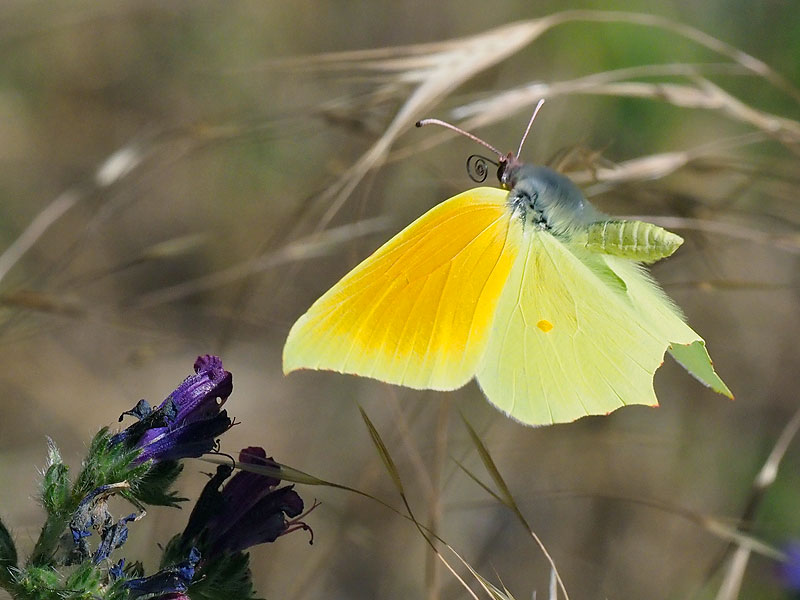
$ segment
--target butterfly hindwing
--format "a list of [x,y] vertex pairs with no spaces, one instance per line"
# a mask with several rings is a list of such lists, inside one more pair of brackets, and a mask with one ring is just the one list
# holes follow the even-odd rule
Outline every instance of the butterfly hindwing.
[[[512,417],[529,424],[546,424],[571,421],[586,415],[605,414],[628,404],[657,404],[653,386],[653,376],[669,346],[668,333],[651,321],[657,310],[637,311],[628,293],[628,280],[639,286],[653,285],[639,270],[623,270],[623,277],[608,266],[607,257],[564,242],[543,230],[529,230],[524,233],[523,247],[514,265],[499,303],[488,347],[477,373],[478,381],[489,399]],[[673,314],[685,329],[682,344],[694,333]],[[645,293],[637,286],[637,295]]]
[[284,372],[301,368],[324,369],[366,376],[409,387],[445,390],[461,387],[473,376],[485,349],[496,306],[518,252],[522,228],[506,208],[507,192],[496,188],[475,188],[437,205],[398,234],[355,268],[318,300],[292,327],[284,349]]
[[636,264],[613,256],[606,256],[605,260],[609,266],[626,284],[629,298],[636,310],[651,326],[670,342],[669,352],[684,368],[703,384],[728,397],[733,398],[731,391],[714,370],[703,339],[683,321],[680,311],[652,279],[649,274]]

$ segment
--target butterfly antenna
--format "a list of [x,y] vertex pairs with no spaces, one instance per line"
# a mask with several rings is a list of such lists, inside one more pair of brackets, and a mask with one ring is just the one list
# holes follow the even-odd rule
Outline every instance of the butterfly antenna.
[[520,156],[523,145],[526,139],[531,128],[533,122],[546,99],[542,98],[539,101],[528,124],[524,134],[521,140],[518,151],[516,155],[517,159]]
[[416,123],[417,128],[426,125],[433,124],[442,126],[458,133],[482,145],[492,151],[502,160],[505,155],[488,143],[474,135],[453,125],[438,119],[429,118],[421,120]]

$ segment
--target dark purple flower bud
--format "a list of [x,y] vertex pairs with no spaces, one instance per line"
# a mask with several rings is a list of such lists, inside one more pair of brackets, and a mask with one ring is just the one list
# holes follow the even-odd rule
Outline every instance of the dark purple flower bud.
[[[248,471],[240,470],[225,485],[223,493],[224,501],[222,510],[218,512],[215,518],[210,524],[210,528],[221,534],[235,522],[236,518],[258,503],[263,497],[272,492],[280,483],[280,479]],[[249,447],[240,451],[239,459],[241,463],[259,466],[266,466],[278,469],[279,465],[271,457],[267,457],[264,449],[259,447]]]
[[796,541],[789,544],[785,549],[786,559],[778,566],[778,576],[783,586],[788,590],[795,592],[800,592],[800,542]]
[[216,438],[232,427],[232,421],[224,410],[213,417],[198,421],[188,422],[181,425],[176,425],[148,430],[137,445],[142,451],[137,460],[142,463],[147,460],[162,461],[176,460],[191,457],[198,457],[216,448]]
[[181,594],[186,591],[194,576],[196,563],[200,560],[200,553],[196,548],[192,548],[186,560],[174,566],[162,570],[152,576],[129,580],[124,583],[124,587],[129,590],[129,598],[135,598],[146,595],[157,594],[161,597],[166,595]]
[[212,546],[214,554],[224,552],[231,553],[238,552],[255,545],[272,542],[282,535],[290,531],[290,526],[297,523],[286,518],[296,517],[303,512],[303,501],[291,485],[273,491],[263,498],[251,508],[217,534],[212,536]]
[[133,415],[141,420],[111,438],[111,444],[122,443],[142,449],[137,461],[168,461],[200,456],[216,447],[216,438],[232,426],[232,422],[221,407],[232,392],[232,374],[223,369],[221,360],[217,356],[206,355],[197,358],[194,366],[196,374],[187,378],[156,409],[151,410],[145,401],[140,401],[135,408],[122,414]]
[[184,546],[192,540],[197,539],[210,520],[224,510],[225,504],[220,488],[225,480],[232,474],[233,468],[228,465],[219,465],[215,473],[204,487],[193,509],[186,527],[182,535]]
[[[304,503],[292,486],[277,488],[280,482],[278,478],[247,471],[240,471],[223,486],[223,482],[230,474],[232,468],[220,465],[216,474],[206,486],[201,495],[201,499],[193,511],[183,535],[184,543],[196,542],[202,544],[210,555],[238,552],[257,544],[272,542],[282,535],[298,529],[311,529],[301,521]],[[240,463],[268,466],[276,469],[280,466],[261,448],[252,447],[241,450]]]

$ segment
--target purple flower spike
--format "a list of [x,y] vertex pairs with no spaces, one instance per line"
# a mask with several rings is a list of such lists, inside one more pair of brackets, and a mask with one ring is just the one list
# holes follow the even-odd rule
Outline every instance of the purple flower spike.
[[214,449],[216,445],[216,438],[232,427],[232,422],[223,409],[218,415],[199,421],[189,422],[181,425],[149,429],[137,444],[143,450],[137,459],[140,463],[151,459],[156,462],[174,460],[191,457],[198,457]]
[[198,357],[194,364],[195,374],[187,378],[155,410],[149,410],[144,401],[140,401],[136,408],[123,414],[129,414],[142,419],[111,438],[111,444],[124,443],[142,450],[137,460],[141,462],[148,461],[172,461],[190,457],[198,457],[214,448],[216,444],[216,438],[232,426],[232,421],[221,408],[232,392],[233,386],[231,373],[223,369],[221,360],[217,356],[206,355]]
[[206,355],[197,358],[194,364],[195,375],[187,377],[170,396],[164,400],[158,409],[164,409],[170,402],[174,403],[177,410],[175,421],[182,422],[187,420],[194,421],[216,415],[232,392],[232,374],[222,368],[222,361],[218,356]]
[[784,587],[788,590],[796,592],[800,592],[800,542],[796,541],[789,544],[785,549],[786,560],[778,566],[778,576]]

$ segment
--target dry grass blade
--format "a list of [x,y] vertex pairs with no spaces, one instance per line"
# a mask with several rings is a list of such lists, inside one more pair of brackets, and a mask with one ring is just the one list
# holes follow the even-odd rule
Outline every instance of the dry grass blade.
[[[590,170],[574,171],[569,174],[571,179],[580,184],[599,182],[585,191],[589,196],[625,183],[650,181],[664,178],[687,166],[725,150],[739,148],[764,141],[767,137],[759,131],[742,135],[724,138],[686,150],[660,153],[638,157],[616,164],[600,165]],[[728,164],[724,168],[731,168]]]
[[111,267],[86,273],[60,282],[60,288],[75,288],[109,276],[118,274],[130,268],[150,262],[171,260],[194,252],[207,243],[211,236],[208,234],[200,233],[175,237],[151,245],[145,248],[132,258]]
[[405,493],[399,473],[393,460],[381,437],[364,410],[359,406],[360,413],[378,453],[401,496],[403,496],[405,502]]
[[140,164],[144,157],[144,154],[137,144],[130,144],[120,148],[107,157],[96,170],[94,180],[96,187],[108,187],[127,175]]
[[730,563],[729,569],[714,600],[737,600],[740,591],[743,578],[751,551],[747,548],[739,547],[735,552]]
[[[443,505],[441,493],[441,484],[442,474],[447,458],[448,437],[450,414],[450,397],[446,396],[439,403],[437,420],[434,438],[434,452],[431,463],[430,476],[423,478],[428,480],[430,484],[430,492],[427,496],[428,506],[427,522],[428,528],[433,534],[438,536],[441,526],[443,514]],[[427,592],[426,596],[428,600],[438,600],[441,595],[441,573],[435,555],[429,553],[426,565],[426,584]]]
[[87,312],[86,308],[74,299],[69,298],[29,289],[19,289],[0,295],[0,305],[38,312],[56,314],[71,317],[85,316]]
[[430,43],[335,52],[275,59],[264,62],[253,68],[258,69],[282,69],[295,70],[304,68],[325,70],[331,68],[335,69],[352,68],[368,68],[376,62],[401,57],[420,55],[426,55],[450,49],[458,41],[450,40],[448,41]]
[[17,263],[33,246],[48,229],[52,225],[80,200],[79,194],[68,191],[61,194],[39,213],[28,226],[0,256],[0,282]]
[[[799,100],[800,93],[783,78],[762,62],[743,52],[698,30],[664,18],[638,13],[574,10],[510,24],[473,36],[439,43],[332,54],[315,57],[301,57],[293,62],[281,61],[280,65],[314,65],[337,69],[364,70],[394,74],[395,86],[414,85],[413,90],[398,110],[378,140],[331,186],[318,198],[316,206],[324,211],[317,225],[316,231],[324,230],[366,174],[384,162],[397,137],[428,110],[454,89],[484,70],[502,61],[552,28],[568,22],[618,22],[660,28],[691,40],[733,61],[731,66],[763,78]],[[793,122],[776,121],[755,111],[745,111],[743,105],[737,105],[732,112],[768,127],[777,125],[793,133]],[[510,109],[505,105],[500,113],[489,114],[481,117],[485,122],[507,117]],[[535,85],[537,99],[551,94]],[[719,92],[714,95],[718,101],[725,96]]]
[[[776,480],[780,465],[790,445],[800,430],[800,409],[798,409],[784,427],[777,439],[770,453],[753,481],[751,492],[741,518],[742,522],[746,524],[752,523],[755,517],[759,506],[767,490]],[[742,543],[738,540],[731,542],[738,546],[730,557],[726,573],[717,595],[716,600],[735,600],[738,596],[746,568],[752,551],[760,551],[764,554],[762,546],[755,547],[749,543]],[[710,578],[724,559],[725,555],[712,567],[707,578]],[[779,560],[784,558],[781,554],[770,548],[770,556]],[[733,546],[729,546],[726,550],[726,554],[730,551]]]
[[618,70],[562,82],[547,83],[537,82],[495,95],[489,100],[483,100],[458,107],[451,112],[456,120],[468,118],[459,125],[468,131],[503,120],[518,110],[527,109],[540,98],[583,94],[638,98],[666,102],[680,108],[700,109],[716,111],[733,120],[747,124],[772,137],[796,151],[800,142],[800,125],[797,121],[758,110],[744,103],[707,79],[694,75],[695,85],[659,82],[653,83],[633,81],[608,82],[616,75],[627,74],[628,70]]
[[279,249],[245,261],[217,272],[139,296],[130,302],[130,306],[141,309],[149,308],[178,300],[201,292],[219,288],[262,271],[288,263],[316,257],[329,253],[336,246],[356,238],[372,234],[384,230],[388,223],[387,219],[379,217],[337,227],[326,231],[321,234],[299,239]]
[[[511,24],[505,27],[519,27],[537,30],[531,39],[556,26],[571,22],[582,22],[624,23],[657,28],[677,34],[731,60],[744,70],[765,79],[800,102],[800,92],[792,84],[762,61],[702,31],[667,18],[644,13],[591,10],[567,10],[544,17]],[[435,64],[430,55],[459,49],[463,41],[469,37],[441,42],[340,52],[275,60],[262,64],[261,68],[282,68],[353,69],[382,70],[393,67],[393,61],[403,62],[410,57],[418,57],[428,65]]]
[[436,533],[431,531],[419,522],[415,517],[408,501],[399,473],[393,460],[379,433],[363,409],[359,406],[360,413],[372,440],[400,495],[408,513],[407,518],[412,521],[426,542],[440,561],[461,584],[474,600],[478,600],[476,595],[463,579],[441,554],[434,544],[434,539],[443,542]]
[[512,510],[532,537],[546,558],[555,574],[565,599],[569,600],[569,596],[554,561],[542,541],[531,527],[518,506],[485,445],[467,420],[462,414],[462,419],[469,433],[473,443],[484,465],[500,491],[501,501]]
[[475,578],[487,594],[494,600],[514,600],[513,596],[505,587],[501,590],[485,578],[479,573],[453,548],[449,544],[447,547],[461,562],[470,572]]
[[366,173],[383,162],[397,137],[434,105],[451,91],[478,73],[503,60],[537,37],[544,31],[544,22],[530,21],[503,26],[478,35],[448,42],[436,46],[436,51],[426,60],[427,68],[403,73],[398,76],[404,82],[419,82],[400,108],[381,136],[366,153],[359,158],[318,200],[317,206],[328,207],[317,226],[318,231],[324,229],[337,213]]
[[695,42],[720,55],[725,56],[749,71],[761,77],[796,100],[800,102],[800,91],[790,82],[772,69],[764,62],[700,30],[664,17],[650,14],[626,12],[587,10],[572,10],[554,14],[550,18],[554,25],[574,21],[627,23],[659,28],[668,31]]
[[790,445],[800,430],[800,409],[798,409],[783,429],[767,459],[758,474],[754,482],[752,494],[756,500],[751,500],[749,504],[757,503],[757,499],[761,499],[766,488],[773,484],[777,476],[778,470],[783,459]]
[[781,552],[772,546],[745,532],[733,526],[727,525],[716,519],[708,517],[703,517],[700,522],[707,531],[721,539],[766,557],[777,560],[781,560],[785,557]]
[[206,455],[199,459],[212,464],[223,465],[229,465],[241,470],[296,483],[315,486],[320,485],[327,486],[342,487],[340,485],[329,482],[280,463],[277,467],[267,465],[248,463],[243,463],[228,456],[218,455]]
[[441,554],[433,543],[433,538],[445,543],[416,520],[412,512],[405,496],[398,472],[379,434],[363,410],[359,407],[365,423],[376,446],[400,493],[408,514],[404,514],[387,503],[368,493],[349,486],[324,480],[295,469],[280,464],[277,468],[264,465],[257,465],[236,461],[229,457],[213,456],[204,456],[200,460],[214,464],[232,465],[237,468],[288,481],[309,485],[330,487],[354,493],[375,501],[387,508],[399,516],[412,521],[429,546],[439,559],[471,596],[474,600],[478,600],[477,596],[469,586]]
[[522,517],[525,527],[530,528],[527,522],[521,514],[512,495],[483,442],[469,423],[462,415],[462,418],[469,433],[472,441],[484,465],[500,492],[498,497],[507,507],[518,513],[518,516]]
[[770,282],[724,279],[706,279],[702,280],[691,280],[668,282],[662,283],[663,287],[671,289],[678,288],[682,288],[695,289],[703,291],[765,291],[786,290],[791,289],[791,282]]
[[462,471],[489,494],[499,502],[507,506],[506,501],[502,498],[476,475],[467,469],[465,465],[457,459],[453,458],[454,462],[460,467]]
[[252,472],[290,482],[313,486],[323,486],[350,492],[364,497],[374,501],[401,517],[412,520],[409,516],[404,514],[396,508],[384,501],[366,492],[350,486],[322,479],[286,465],[279,463],[277,467],[240,462],[227,455],[206,455],[198,459],[208,463],[220,465],[229,465],[241,470]]
[[156,260],[163,260],[186,254],[197,249],[208,241],[210,237],[209,235],[200,233],[175,237],[161,242],[156,243],[146,248],[135,258],[130,263],[132,264],[145,261]]
[[587,93],[596,88],[635,78],[670,77],[678,76],[695,78],[703,74],[722,73],[733,75],[753,75],[739,65],[727,63],[696,64],[690,63],[671,63],[669,64],[652,64],[608,70],[558,82],[548,82],[536,81],[493,94],[489,98],[478,100],[453,108],[450,113],[455,120],[470,119],[464,122],[465,127],[476,128],[490,124],[502,119],[505,113],[526,109],[541,97],[549,98],[580,93]]
[[628,82],[598,86],[579,92],[583,93],[624,97],[632,97],[664,101],[682,108],[702,109],[718,111],[732,119],[748,124],[774,137],[797,151],[796,145],[800,142],[800,123],[789,119],[754,109],[731,95],[718,86],[705,79],[699,79],[697,87],[686,85],[663,83]]

